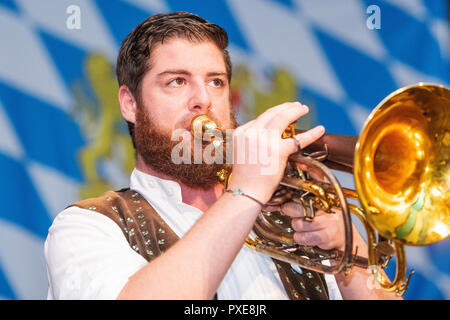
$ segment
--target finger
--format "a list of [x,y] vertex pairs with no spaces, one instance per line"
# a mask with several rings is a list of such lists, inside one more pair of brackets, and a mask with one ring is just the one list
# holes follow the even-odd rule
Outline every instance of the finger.
[[291,102],[280,105],[269,110],[259,116],[253,126],[254,129],[276,130],[279,138],[282,133],[291,123],[296,121],[300,117],[308,113],[310,109],[298,102]]
[[302,218],[293,218],[291,221],[291,225],[294,230],[298,232],[307,232],[318,231],[329,227],[334,228],[335,226],[336,221],[329,215],[319,215],[314,218],[313,221],[307,221]]
[[[244,141],[241,140],[244,135],[245,132],[252,126],[255,121],[255,119],[252,120],[240,126],[233,130],[232,141],[232,143],[233,147],[242,146],[242,144]],[[244,147],[246,144],[244,142]]]
[[321,230],[309,232],[298,232],[294,233],[293,237],[296,242],[302,245],[312,246],[316,246],[322,249],[326,250],[335,249],[339,249],[343,250],[345,245],[345,241],[340,234],[337,234],[329,229],[321,229]]
[[286,150],[291,154],[296,152],[300,149],[304,148],[321,137],[322,137],[325,132],[324,126],[317,126],[317,127],[296,135],[296,136],[290,139],[282,139],[281,144],[282,147],[287,148],[283,150]]
[[256,119],[261,126],[261,127],[265,127],[266,124],[272,119],[279,114],[282,114],[287,110],[291,108],[296,108],[299,110],[303,110],[305,109],[303,105],[299,102],[297,101],[295,102],[287,102],[274,107],[270,108],[257,117]]
[[318,246],[322,245],[325,241],[322,238],[323,236],[320,230],[315,232],[301,232],[303,233],[298,232],[294,233],[293,237],[295,241],[299,244],[307,246]]
[[[302,149],[306,147],[315,141],[322,137],[325,132],[325,128],[320,125],[302,133],[296,135],[295,138],[298,142],[300,146]],[[290,139],[290,140],[294,140],[293,142],[297,147],[297,143],[294,139]]]
[[288,203],[284,203],[281,207],[281,212],[285,215],[289,216],[293,218],[303,218],[304,216],[304,209],[302,205],[292,202],[286,202]]
[[255,121],[255,119],[251,120],[244,124],[240,126],[233,130],[234,134],[236,134],[240,133],[244,131],[250,127],[252,126]]
[[280,206],[272,205],[265,205],[262,209],[262,211],[269,212],[271,212],[280,211],[281,207]]
[[[289,216],[293,218],[303,218],[305,217],[304,208],[301,204],[292,201],[286,203],[281,206],[281,210],[283,214]],[[315,212],[315,216],[318,216],[326,214],[323,210],[318,210]]]
[[309,112],[309,108],[304,105],[300,105],[294,104],[289,108],[285,109],[275,114],[266,122],[265,127],[267,129],[274,129],[279,130],[280,134],[292,123],[296,121],[301,117],[305,115]]

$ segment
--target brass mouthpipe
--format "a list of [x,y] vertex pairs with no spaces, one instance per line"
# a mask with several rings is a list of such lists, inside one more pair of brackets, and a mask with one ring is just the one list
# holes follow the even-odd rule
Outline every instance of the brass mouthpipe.
[[[332,169],[353,173],[353,169],[354,153],[358,138],[358,136],[344,135],[329,133],[325,133],[322,137],[306,147],[302,149],[303,153],[310,154],[317,152],[326,151],[327,156],[323,163],[328,167]],[[295,129],[295,133],[297,134],[305,132],[306,130]]]
[[[344,135],[329,133],[325,133],[322,137],[306,147],[302,149],[302,153],[307,155],[319,152],[326,152],[326,158],[323,163],[332,169],[353,173],[353,164],[354,152],[358,138],[357,136]],[[194,137],[201,139],[204,133],[208,130],[215,130],[222,131],[207,115],[200,115],[193,119],[191,126],[191,130]],[[295,129],[295,134],[304,133],[306,130]],[[226,135],[221,135],[225,139]]]

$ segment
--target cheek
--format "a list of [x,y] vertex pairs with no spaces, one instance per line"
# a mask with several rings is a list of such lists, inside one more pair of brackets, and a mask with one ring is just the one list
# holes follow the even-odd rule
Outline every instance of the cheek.
[[171,97],[159,95],[155,96],[150,96],[150,94],[144,102],[145,108],[147,112],[154,122],[158,123],[162,127],[166,127],[172,129],[172,125],[176,120],[178,115],[181,114],[180,105],[180,101]]
[[159,132],[166,135],[171,133],[172,131],[172,124],[170,121],[169,112],[161,112],[161,108],[154,107],[156,108],[148,107],[149,106],[145,107],[145,111],[149,119],[150,123],[151,126]]
[[228,95],[226,99],[217,99],[214,104],[214,101],[212,104],[211,112],[224,124],[226,124],[228,128],[232,124],[231,117],[231,107],[232,109],[231,103],[228,99]]

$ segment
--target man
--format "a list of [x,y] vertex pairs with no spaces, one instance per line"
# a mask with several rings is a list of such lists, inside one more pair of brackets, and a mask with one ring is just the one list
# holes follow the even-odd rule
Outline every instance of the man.
[[[394,298],[392,294],[369,288],[370,275],[366,270],[355,268],[351,275],[322,276],[284,264],[246,248],[243,244],[264,204],[269,200],[281,180],[288,156],[319,138],[325,132],[321,125],[291,139],[281,139],[281,134],[288,125],[308,112],[308,108],[297,102],[287,103],[271,108],[257,118],[234,130],[233,140],[247,142],[244,149],[234,144],[234,160],[240,152],[242,161],[235,161],[227,192],[215,176],[221,164],[174,164],[172,151],[175,143],[171,138],[173,132],[180,129],[188,139],[192,119],[198,115],[207,115],[222,128],[236,128],[230,100],[231,63],[226,49],[228,40],[225,30],[195,15],[179,12],[152,16],[137,26],[125,39],[118,55],[117,72],[120,87],[118,97],[123,117],[128,122],[136,153],[136,168],[131,175],[130,190],[108,193],[102,197],[79,202],[58,214],[49,232],[45,247],[49,284],[49,299],[78,299],[218,299],[355,298]],[[312,223],[305,223],[300,206],[288,202],[281,208],[284,213],[293,217],[294,238],[300,243],[327,249],[343,247],[342,231],[337,216],[320,213]],[[247,161],[262,150],[269,154],[272,162],[278,164],[274,170],[261,174],[267,164]],[[278,133],[269,143],[253,134],[265,130]],[[363,241],[357,233],[355,243],[361,252],[367,251]]]

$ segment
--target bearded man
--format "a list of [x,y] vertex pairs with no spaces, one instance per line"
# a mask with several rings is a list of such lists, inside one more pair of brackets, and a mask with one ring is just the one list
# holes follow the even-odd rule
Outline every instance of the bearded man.
[[[289,102],[270,108],[256,119],[238,127],[234,118],[230,97],[231,64],[227,49],[228,37],[222,28],[190,13],[176,12],[151,16],[141,23],[124,39],[117,58],[118,97],[123,117],[127,121],[136,153],[136,167],[131,175],[129,188],[114,192],[110,191],[101,197],[80,201],[62,211],[54,220],[45,244],[45,252],[49,281],[48,299],[317,299],[394,298],[392,294],[367,286],[370,275],[366,270],[355,268],[351,275],[323,275],[293,266],[253,251],[243,245],[255,222],[257,216],[279,184],[289,155],[323,136],[324,128],[319,126],[290,139],[281,139],[281,134],[288,125],[308,112],[308,108],[298,102]],[[197,115],[206,115],[224,129],[234,129],[233,139],[246,142],[245,147],[233,146],[235,160],[238,153],[244,161],[234,161],[227,191],[215,175],[223,164],[174,164],[172,151],[176,143],[171,136],[176,131],[183,131],[185,137],[190,137],[191,122]],[[293,202],[282,206],[284,213],[293,217],[294,239],[300,243],[327,249],[344,247],[343,233],[336,215],[327,215],[319,211],[314,222],[304,223],[302,208]],[[260,173],[268,164],[248,161],[262,150],[278,165],[270,172]],[[269,142],[254,133],[269,130],[278,133]],[[367,248],[361,237],[355,232],[355,244],[361,253]]]

